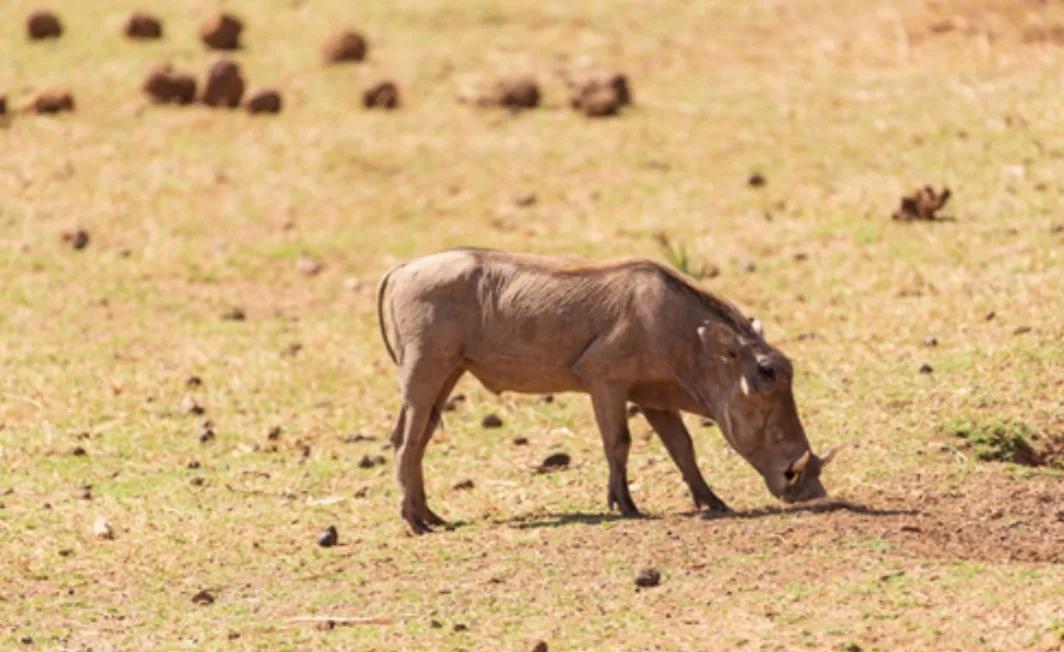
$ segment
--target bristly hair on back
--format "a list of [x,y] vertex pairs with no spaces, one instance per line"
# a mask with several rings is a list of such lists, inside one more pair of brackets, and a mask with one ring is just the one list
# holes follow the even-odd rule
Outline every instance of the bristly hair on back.
[[674,271],[656,262],[647,261],[670,287],[694,299],[719,317],[720,321],[742,335],[756,339],[761,339],[749,319],[742,314],[733,304],[695,285],[690,281]]

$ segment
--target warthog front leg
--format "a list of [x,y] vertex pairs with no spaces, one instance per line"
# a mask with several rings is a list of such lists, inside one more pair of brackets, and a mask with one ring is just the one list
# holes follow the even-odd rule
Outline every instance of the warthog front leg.
[[677,466],[690,490],[696,507],[705,507],[712,512],[725,513],[730,511],[726,504],[714,493],[706,483],[697,465],[692,440],[678,412],[673,411],[642,408],[642,411],[650,424],[658,435]]
[[600,431],[609,468],[608,493],[608,505],[610,509],[617,507],[623,516],[630,517],[639,516],[639,512],[630,495],[627,477],[627,463],[631,439],[627,424],[626,401],[626,392],[617,388],[605,387],[591,392],[592,401],[597,424]]

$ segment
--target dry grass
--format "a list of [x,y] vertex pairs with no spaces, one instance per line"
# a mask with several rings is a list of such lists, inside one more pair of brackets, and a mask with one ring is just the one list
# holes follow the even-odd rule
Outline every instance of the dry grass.
[[[20,29],[31,2],[10,0],[0,7],[0,89],[14,105],[40,86],[69,86],[79,110],[55,119],[16,114],[0,123],[0,631],[5,649],[26,636],[47,649],[528,649],[541,638],[556,649],[1060,649],[1064,632],[1060,471],[981,463],[940,431],[954,419],[1018,421],[1046,440],[1064,433],[1063,135],[1059,127],[1064,52],[1052,38],[1024,38],[1025,25],[1060,25],[1058,3],[840,2],[829,11],[813,0],[610,2],[226,2],[247,20],[246,49],[236,54],[252,84],[282,88],[287,110],[278,117],[149,106],[138,90],[142,74],[162,60],[199,73],[214,59],[193,37],[211,2],[173,2],[160,10],[167,36],[159,43],[128,43],[119,33],[133,2],[58,3],[68,31],[58,42],[28,44]],[[661,232],[695,265],[720,268],[708,285],[757,315],[797,366],[796,394],[816,449],[848,445],[824,478],[833,496],[868,508],[779,512],[752,470],[694,421],[702,468],[717,491],[746,517],[707,522],[693,517],[678,474],[643,422],[634,421],[633,495],[652,519],[629,523],[605,516],[605,469],[585,398],[494,397],[465,380],[458,390],[469,397],[434,440],[426,462],[430,502],[461,527],[418,540],[402,536],[390,466],[360,469],[359,457],[380,453],[397,404],[392,370],[376,334],[371,296],[377,276],[398,259],[465,244],[603,258],[633,254],[661,258]],[[633,81],[636,107],[615,120],[589,121],[567,109],[561,71],[592,66],[623,69]],[[535,74],[544,86],[547,107],[517,116],[460,105],[455,99],[471,82],[501,74]],[[889,219],[900,195],[924,182],[951,186],[950,223],[896,224]],[[337,27],[351,25],[369,35],[368,63],[322,69],[318,45]],[[394,114],[361,110],[362,87],[386,77],[399,81],[406,104]],[[574,455],[566,472],[533,476],[532,467],[555,449]],[[313,614],[375,618],[326,630],[289,619]],[[636,592],[631,578],[646,564],[663,570],[662,587]],[[77,226],[92,234],[87,249],[73,252],[59,236]],[[319,550],[313,539],[330,522],[339,527],[341,546]],[[316,277],[299,273],[296,261],[304,252],[326,265]],[[115,526],[113,542],[92,538],[97,514]],[[928,21],[960,16],[967,27],[934,32]],[[204,418],[181,414],[186,393],[206,406]],[[197,441],[201,418],[215,422],[215,441]],[[505,419],[502,431],[479,428],[487,411]],[[232,305],[246,310],[246,322],[219,318]],[[755,169],[769,180],[760,190],[745,185]],[[217,596],[210,606],[190,601],[203,588]],[[285,429],[277,443],[265,439],[274,424]],[[376,439],[344,444],[356,432]]]

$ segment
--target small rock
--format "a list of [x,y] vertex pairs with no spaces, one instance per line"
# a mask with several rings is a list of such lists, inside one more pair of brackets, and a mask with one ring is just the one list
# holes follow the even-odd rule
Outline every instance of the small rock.
[[204,87],[202,102],[208,106],[234,108],[239,106],[245,89],[245,83],[239,65],[230,59],[222,59],[217,61],[210,67]]
[[468,630],[468,628],[465,624],[461,623],[456,623],[452,628],[454,632],[463,632]]
[[484,416],[481,423],[482,427],[489,429],[499,428],[502,427],[503,423],[502,419],[494,413],[489,413],[488,415]]
[[279,439],[283,432],[282,428],[279,426],[272,426],[267,433],[267,440],[271,441],[275,441]]
[[321,262],[305,254],[301,254],[297,260],[296,265],[297,270],[302,274],[308,276],[313,276],[319,274],[324,268],[324,264]]
[[1028,333],[1032,331],[1032,327],[1024,325],[1018,327],[1013,330],[1013,335],[1020,335]]
[[338,533],[337,528],[333,525],[328,525],[318,537],[317,542],[320,547],[331,547],[336,545],[338,541]]
[[369,487],[367,486],[362,486],[354,492],[353,496],[356,498],[364,498],[368,495]]
[[474,488],[474,481],[470,479],[465,479],[453,485],[453,490],[457,491],[470,490]]
[[653,568],[647,568],[639,571],[635,577],[635,583],[638,587],[647,588],[659,585],[661,577],[660,572]]
[[323,57],[326,63],[355,62],[361,61],[365,58],[368,48],[366,40],[361,34],[349,30],[345,30],[335,34],[326,41],[322,50]]
[[930,336],[925,336],[922,341],[923,346],[928,347],[935,347],[938,345],[938,341],[936,337]]
[[73,231],[64,232],[61,237],[63,241],[67,243],[75,250],[82,250],[86,248],[90,241],[90,236],[88,232],[83,229],[77,229]]
[[761,187],[766,186],[767,180],[762,174],[758,172],[753,172],[748,178],[747,182],[749,186],[754,187]]
[[366,89],[363,94],[363,106],[367,108],[380,108],[392,110],[400,107],[400,97],[398,87],[393,81],[382,81]]
[[233,307],[222,313],[221,318],[225,320],[238,321],[243,321],[247,318],[245,312],[240,307]]
[[197,487],[204,486],[206,481],[203,477],[199,476],[193,476],[189,481],[190,484]]
[[181,405],[181,410],[184,414],[197,416],[205,414],[205,409],[199,404],[193,396],[189,395],[185,395],[182,400]]
[[513,445],[518,446],[526,446],[529,442],[528,438],[523,436],[513,437],[512,441]]
[[124,32],[127,37],[135,39],[157,39],[162,37],[162,25],[159,19],[149,14],[140,11],[132,13],[128,18],[124,26]]
[[996,312],[992,310],[991,310],[984,317],[985,321],[991,321],[995,319],[996,317]]
[[69,557],[74,554],[74,550],[69,548],[63,548],[58,551],[59,556],[64,557]]
[[185,379],[185,383],[186,387],[190,388],[197,388],[203,386],[203,381],[199,376],[195,375],[190,375]]
[[0,95],[0,116],[6,115],[7,111],[7,99],[5,95]]
[[214,603],[216,599],[214,595],[206,589],[203,589],[192,596],[191,600],[194,604],[203,605],[209,605]]
[[62,34],[63,30],[62,25],[59,19],[54,13],[46,11],[34,11],[27,18],[26,25],[28,37],[32,40],[37,40],[53,38],[59,38]]
[[552,454],[545,458],[536,470],[541,473],[567,468],[571,462],[571,457],[566,453],[560,452]]
[[240,48],[240,36],[243,29],[243,24],[237,17],[226,13],[219,13],[207,19],[200,27],[200,39],[210,48],[220,50],[233,50]]
[[96,538],[106,540],[111,540],[115,537],[111,526],[105,518],[101,515],[95,518],[92,532]]
[[433,620],[430,620],[430,627],[434,629],[439,629],[443,627],[443,624],[439,621],[435,619],[431,619]]
[[535,193],[528,192],[517,196],[514,201],[517,206],[526,207],[534,205],[537,201],[537,197]]
[[275,114],[280,113],[283,107],[283,99],[278,91],[271,89],[262,89],[256,91],[249,96],[244,105],[245,109],[251,114]]
[[76,497],[83,500],[90,500],[93,498],[92,489],[92,485],[83,485],[76,493]]
[[77,446],[71,450],[71,455],[76,457],[80,457],[87,456],[87,452],[85,448],[80,446]]
[[186,464],[186,468],[193,470],[201,468],[200,462],[196,460],[191,460]]
[[933,367],[927,363],[923,363],[919,369],[919,373],[924,374],[931,374],[933,371]]
[[23,636],[19,638],[20,644],[27,645],[31,645],[34,643],[34,639],[30,636],[26,635],[28,636]]
[[541,640],[534,645],[531,652],[548,652],[548,644],[544,641]]

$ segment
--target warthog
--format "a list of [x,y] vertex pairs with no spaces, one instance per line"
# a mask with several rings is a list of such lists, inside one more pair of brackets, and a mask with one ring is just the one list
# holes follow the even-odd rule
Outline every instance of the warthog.
[[626,469],[630,443],[626,403],[637,403],[679,468],[697,506],[724,513],[729,508],[707,485],[696,464],[692,441],[679,412],[688,412],[714,420],[731,446],[761,474],[770,492],[788,503],[825,496],[819,477],[826,459],[813,454],[800,421],[792,393],[792,367],[788,359],[765,341],[758,323],[743,316],[733,305],[699,288],[676,273],[652,261],[638,259],[599,264],[478,249],[457,249],[430,255],[393,267],[380,281],[377,298],[378,317],[387,352],[398,366],[402,405],[391,439],[396,451],[398,480],[403,492],[401,515],[416,534],[445,523],[427,506],[421,460],[447,398],[462,375],[468,371],[492,392],[554,393],[576,391],[589,393],[608,462],[608,505],[627,517],[639,515],[628,489]]

